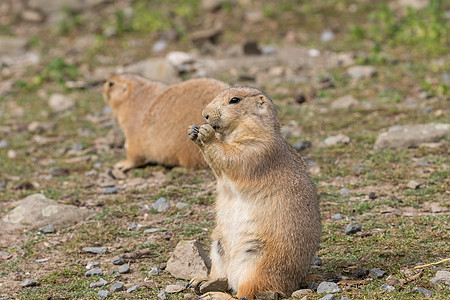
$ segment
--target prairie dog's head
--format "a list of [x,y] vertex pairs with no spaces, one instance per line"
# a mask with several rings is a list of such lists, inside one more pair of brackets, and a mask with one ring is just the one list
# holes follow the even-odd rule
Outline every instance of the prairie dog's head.
[[212,100],[204,109],[202,114],[208,124],[214,128],[216,132],[223,134],[232,133],[240,124],[250,125],[252,124],[267,127],[273,126],[274,129],[279,129],[279,121],[276,115],[276,111],[272,101],[265,93],[258,89],[249,87],[232,87],[223,91]]
[[129,100],[132,92],[135,89],[136,85],[140,84],[140,80],[138,76],[128,75],[117,75],[110,78],[103,84],[102,89],[102,93],[103,97],[107,103],[111,106],[113,110],[118,108],[122,104]]

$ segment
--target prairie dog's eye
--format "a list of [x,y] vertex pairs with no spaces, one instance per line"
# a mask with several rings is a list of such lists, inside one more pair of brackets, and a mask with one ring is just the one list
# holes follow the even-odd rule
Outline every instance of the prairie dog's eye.
[[229,104],[235,104],[240,102],[242,100],[240,98],[234,97],[229,101]]
[[110,81],[109,83],[109,87],[110,87],[114,86],[114,82]]

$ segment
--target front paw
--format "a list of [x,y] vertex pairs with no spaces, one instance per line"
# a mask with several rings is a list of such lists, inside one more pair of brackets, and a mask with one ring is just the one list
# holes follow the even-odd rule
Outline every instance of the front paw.
[[200,287],[203,283],[209,281],[207,280],[211,280],[207,277],[196,277],[192,279],[191,280],[187,286],[185,287],[188,288],[192,288],[197,292],[195,293],[200,294]]
[[202,143],[206,143],[214,139],[215,137],[215,131],[213,127],[209,124],[205,123],[200,126],[198,133],[198,138],[196,138],[202,142]]
[[200,127],[198,125],[194,124],[194,125],[189,126],[188,131],[189,138],[193,141],[196,141],[198,137],[199,129]]

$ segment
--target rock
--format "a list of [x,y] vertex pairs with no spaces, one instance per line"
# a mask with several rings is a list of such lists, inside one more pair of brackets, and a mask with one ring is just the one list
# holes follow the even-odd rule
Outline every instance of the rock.
[[105,254],[107,250],[107,248],[105,247],[84,247],[82,250],[85,252],[87,252],[95,254]]
[[372,277],[375,278],[380,278],[384,276],[387,272],[377,268],[372,268],[369,272]]
[[124,283],[120,282],[117,282],[112,285],[111,284],[110,290],[111,292],[115,292],[122,291],[124,288]]
[[90,277],[95,275],[100,276],[104,275],[102,270],[98,268],[93,268],[95,269],[92,269],[86,272],[85,275],[86,277]]
[[395,287],[390,285],[384,284],[382,284],[381,287],[381,289],[387,292],[391,292],[395,290]]
[[227,1],[223,0],[202,0],[201,3],[201,7],[204,11],[209,12],[213,12],[221,8],[221,6]]
[[9,149],[7,153],[7,157],[10,159],[15,159],[17,156],[17,154],[14,150],[10,149]]
[[322,42],[328,42],[334,39],[335,35],[334,35],[333,31],[329,30],[324,30],[321,34],[320,38]]
[[69,97],[62,94],[53,94],[50,98],[48,102],[49,105],[52,110],[57,113],[65,111],[75,106],[75,102],[70,98]]
[[261,55],[262,53],[257,42],[253,41],[246,41],[243,45],[243,51],[244,55]]
[[31,22],[38,23],[42,22],[44,19],[44,17],[39,11],[27,9],[28,10],[24,10],[21,15],[22,19],[25,21]]
[[183,299],[186,300],[198,300],[199,295],[198,297],[198,295],[187,293],[189,294],[184,294],[184,295]]
[[332,216],[331,219],[335,221],[339,221],[343,219],[342,215],[340,214],[336,214]]
[[118,270],[119,273],[122,274],[130,273],[130,268],[129,264],[124,264],[120,266]]
[[6,140],[0,140],[0,149],[9,147],[10,145],[10,143]]
[[115,258],[112,263],[115,265],[123,265],[125,262],[123,258],[119,257],[120,258]]
[[168,261],[167,264],[166,270],[174,277],[183,279],[188,280],[195,277],[207,277],[211,264],[210,258],[208,256],[204,251],[198,241],[194,240],[192,241],[180,241],[177,245],[172,255]]
[[178,71],[174,65],[165,58],[151,58],[146,60],[140,61],[127,66],[124,68],[123,72],[128,73],[132,73],[140,75],[149,79],[150,80],[155,80],[164,82],[169,84],[173,84],[179,82],[180,80],[178,77]]
[[430,280],[432,284],[436,285],[442,283],[448,286],[450,285],[450,271],[446,270],[441,270],[436,273],[435,277]]
[[356,66],[352,66],[347,69],[347,73],[353,78],[359,79],[368,78],[374,77],[376,75],[376,71],[374,67],[373,66],[369,66],[355,65]]
[[104,286],[109,283],[107,282],[109,281],[107,281],[102,278],[101,277],[99,281],[90,283],[90,288],[95,288]]
[[161,196],[152,206],[152,208],[161,213],[164,213],[168,211],[170,206],[166,199],[162,197]]
[[311,265],[320,266],[322,265],[322,259],[320,257],[316,256],[315,256],[312,258]]
[[354,106],[355,106],[359,105],[359,101],[356,99],[351,95],[346,95],[336,99],[336,100],[331,103],[330,107],[333,109],[348,109]]
[[418,287],[416,287],[412,290],[415,291],[417,291],[421,293],[421,294],[427,298],[430,298],[431,297],[433,293],[430,291],[426,289]]
[[325,146],[330,146],[338,144],[348,144],[350,143],[350,139],[348,136],[341,134],[337,134],[339,135],[327,137],[324,141]]
[[317,292],[318,294],[329,293],[337,293],[341,291],[341,290],[337,284],[333,282],[329,282],[323,281],[325,282],[321,282],[317,288]]
[[353,277],[358,278],[358,279],[366,277],[369,273],[369,272],[370,271],[365,268],[358,268],[353,271]]
[[39,231],[46,234],[55,233],[56,231],[54,227],[52,227],[54,226],[50,224],[40,228]]
[[373,200],[377,198],[377,196],[375,192],[370,192],[368,195],[369,199]]
[[133,222],[128,228],[129,231],[136,231],[137,227],[138,227],[136,223]]
[[189,204],[181,202],[177,202],[176,207],[178,209],[183,209],[189,206]]
[[27,126],[27,130],[34,133],[43,133],[52,129],[55,127],[56,123],[52,122],[43,122],[33,121],[35,122],[32,122]]
[[291,296],[293,298],[302,298],[307,295],[312,293],[312,290],[308,289],[299,289],[301,290],[294,291]]
[[35,280],[29,279],[25,279],[25,281],[21,283],[21,286],[24,287],[31,287],[41,285]]
[[41,258],[43,259],[36,259],[35,261],[38,263],[43,263],[48,261],[50,259],[46,258]]
[[210,280],[205,282],[201,284],[199,290],[201,295],[202,295],[209,292],[227,292],[229,289],[228,284],[228,280],[225,278],[218,278],[216,279]]
[[188,69],[190,69],[190,67],[195,61],[195,60],[190,54],[183,52],[178,51],[174,51],[167,54],[166,58],[169,63],[173,66],[175,67],[175,68],[179,73],[184,72]]
[[341,195],[346,195],[344,196],[349,195],[349,190],[346,188],[341,188],[341,192],[340,190]]
[[317,291],[317,289],[319,285],[319,283],[317,282],[310,282],[307,287],[307,289],[314,290],[312,291]]
[[127,289],[127,293],[132,293],[136,291],[139,291],[139,286],[137,285],[133,285],[133,286]]
[[166,300],[167,298],[166,294],[165,294],[164,290],[161,290],[158,294],[157,296],[159,300]]
[[78,223],[91,214],[90,210],[84,210],[74,206],[60,204],[53,200],[47,198],[41,194],[33,194],[18,202],[18,206],[4,215],[0,221],[0,232],[18,229],[29,228],[38,228],[50,224],[59,228],[63,228]]
[[150,271],[149,270],[147,274],[150,275],[157,275],[162,273],[163,271],[159,268],[157,266],[153,266]]
[[354,234],[357,232],[361,231],[362,227],[361,223],[355,222],[348,224],[345,230],[345,234],[347,235]]
[[396,277],[391,275],[386,278],[386,282],[388,285],[397,286],[401,286],[404,284]]
[[178,285],[174,284],[176,285],[168,285],[165,289],[165,293],[170,294],[172,294],[180,292],[184,290],[184,286]]
[[89,269],[98,268],[100,267],[100,263],[95,261],[93,262],[88,262],[86,266],[86,269],[91,270]]
[[105,194],[117,194],[118,192],[118,188],[116,187],[108,187],[110,188],[106,188],[103,192]]
[[432,143],[437,142],[446,137],[450,136],[450,124],[440,123],[431,123],[427,124],[408,125],[400,126],[394,126],[389,128],[387,132],[382,133],[378,136],[373,149],[404,149],[418,147],[422,144],[427,143]]
[[267,292],[256,292],[255,295],[256,299],[261,300],[276,300],[280,299],[279,294],[275,292],[269,291],[265,291]]
[[10,258],[11,254],[9,252],[5,251],[0,251],[0,260],[5,260],[9,258]]
[[438,205],[433,205],[430,207],[430,211],[433,213],[441,213],[442,211],[442,207],[441,207]]
[[327,294],[327,295],[323,297],[318,299],[319,300],[337,300],[339,299],[332,294]]
[[151,234],[159,231],[159,229],[157,228],[150,228],[143,231],[143,232],[147,234]]
[[194,44],[199,45],[208,41],[214,44],[218,43],[217,42],[217,39],[222,33],[223,32],[221,28],[210,28],[212,29],[207,29],[195,31],[191,33],[191,38]]
[[294,149],[298,152],[302,151],[306,149],[311,148],[312,144],[310,141],[304,141],[300,142],[295,142],[293,145]]
[[5,55],[10,56],[14,56],[19,55],[24,53],[28,42],[27,38],[23,37],[22,37],[0,36],[0,56],[4,56]]
[[308,55],[311,57],[319,57],[321,53],[320,54],[320,50],[312,48],[313,49],[309,49],[308,51]]
[[100,290],[98,293],[98,297],[101,299],[106,299],[108,297],[109,293],[109,291],[105,290]]
[[418,189],[420,186],[422,184],[414,180],[410,180],[407,184],[407,187],[411,189]]
[[167,42],[164,40],[159,40],[153,45],[152,50],[152,52],[159,52],[164,51],[167,47]]

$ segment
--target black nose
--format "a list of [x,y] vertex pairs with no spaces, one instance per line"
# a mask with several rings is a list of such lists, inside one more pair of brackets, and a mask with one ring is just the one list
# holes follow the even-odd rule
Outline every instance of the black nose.
[[209,119],[209,115],[206,115],[205,118],[207,121]]

